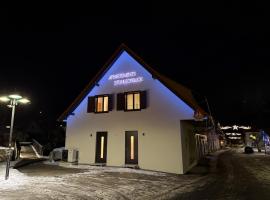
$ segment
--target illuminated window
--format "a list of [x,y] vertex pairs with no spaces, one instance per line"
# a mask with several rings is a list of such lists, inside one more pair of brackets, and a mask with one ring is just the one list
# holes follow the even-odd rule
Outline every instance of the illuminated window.
[[127,110],[133,110],[133,94],[127,94]]
[[97,104],[96,111],[98,112],[102,112],[103,110],[103,97],[97,97]]
[[108,96],[104,96],[103,101],[104,101],[103,106],[103,111],[106,112],[108,111]]
[[140,93],[135,93],[134,96],[134,108],[136,109],[140,109]]
[[95,100],[96,102],[96,107],[95,112],[108,112],[108,103],[109,99],[108,96],[97,96]]
[[138,92],[135,92],[131,93],[127,93],[125,96],[126,106],[126,110],[140,110],[141,107],[140,102],[140,93]]

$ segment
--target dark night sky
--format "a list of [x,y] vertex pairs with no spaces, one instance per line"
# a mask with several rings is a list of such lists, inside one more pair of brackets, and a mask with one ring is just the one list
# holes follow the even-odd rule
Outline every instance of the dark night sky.
[[[102,8],[98,16],[96,8],[90,7],[50,8],[40,7],[34,8],[0,8],[1,33],[0,56],[0,93],[7,93],[16,90],[29,97],[32,101],[31,105],[20,109],[20,114],[26,119],[39,115],[39,111],[49,119],[54,120],[60,115],[107,60],[118,46],[123,42],[127,45],[153,67],[169,77],[207,97],[214,117],[219,121],[225,123],[238,123],[256,125],[260,127],[269,127],[270,113],[270,83],[269,74],[270,32],[268,6],[263,4],[239,5],[225,1],[217,5],[197,5],[195,10],[194,5],[180,6],[174,6],[169,15],[164,14],[169,8],[154,4],[145,6],[131,5],[125,9]],[[8,116],[0,113],[1,118]],[[2,105],[0,109],[7,109]]]

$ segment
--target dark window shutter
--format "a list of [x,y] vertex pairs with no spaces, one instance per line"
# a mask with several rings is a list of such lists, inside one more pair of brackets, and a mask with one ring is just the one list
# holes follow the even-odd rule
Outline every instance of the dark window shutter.
[[141,109],[145,109],[147,106],[147,92],[145,91],[141,91],[140,94],[140,102],[141,100],[140,105],[141,103],[140,107]]
[[88,96],[88,103],[87,112],[90,113],[95,112],[95,97],[94,96],[90,96],[89,98]]
[[123,93],[118,93],[117,96],[117,110],[124,110],[125,108],[125,94]]
[[113,110],[113,102],[114,104],[113,99],[113,95],[111,94],[109,95],[108,96],[108,102],[109,100],[108,105],[109,109],[108,107],[109,111],[111,111]]

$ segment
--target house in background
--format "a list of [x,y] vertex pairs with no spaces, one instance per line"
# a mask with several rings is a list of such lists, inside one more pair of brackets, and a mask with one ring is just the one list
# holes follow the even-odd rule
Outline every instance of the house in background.
[[193,124],[195,118],[204,119],[208,114],[198,105],[189,89],[162,75],[148,65],[125,45],[121,45],[109,60],[75,100],[59,118],[60,121],[66,120],[66,143],[65,147],[69,150],[74,149],[78,150],[78,162],[82,164],[116,166],[120,167],[131,166],[138,167],[142,169],[151,170],[181,174],[185,173],[195,165],[199,159],[196,141],[196,135]]
[[245,146],[249,146],[255,148],[257,148],[260,153],[263,149],[263,153],[264,152],[269,154],[270,150],[270,141],[269,136],[264,130],[260,129],[254,129],[252,130],[247,131],[249,132],[245,132]]

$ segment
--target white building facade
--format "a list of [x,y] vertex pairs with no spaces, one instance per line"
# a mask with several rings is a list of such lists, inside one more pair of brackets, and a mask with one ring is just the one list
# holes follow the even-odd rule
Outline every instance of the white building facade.
[[[109,166],[125,167],[126,166],[136,166],[142,169],[166,172],[180,174],[186,173],[189,169],[197,163],[197,157],[195,137],[195,133],[192,132],[192,128],[186,122],[190,120],[194,120],[194,110],[204,112],[196,103],[190,94],[188,89],[176,83],[161,75],[151,68],[129,49],[126,46],[122,45],[113,56],[66,111],[61,115],[60,120],[66,120],[66,149],[77,149],[79,153],[78,163],[92,165],[101,164]],[[181,121],[185,121],[183,126]]]

